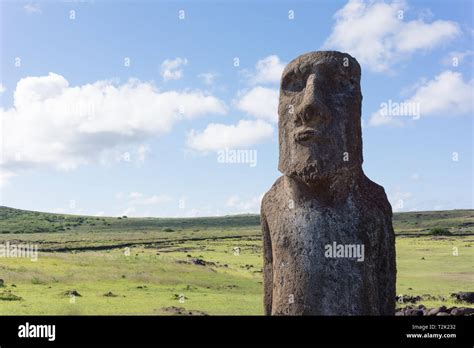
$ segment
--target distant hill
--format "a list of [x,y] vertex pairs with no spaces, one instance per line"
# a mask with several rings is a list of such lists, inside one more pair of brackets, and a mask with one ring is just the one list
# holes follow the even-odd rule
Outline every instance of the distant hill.
[[245,228],[259,226],[260,222],[260,215],[236,215],[217,217],[179,218],[154,218],[102,217],[48,213],[24,210],[0,206],[0,233],[26,233],[65,232],[63,231],[78,232],[92,230],[97,231],[115,231],[122,230],[127,231],[160,230],[164,231],[194,228],[200,229],[211,228],[224,228],[228,227],[237,228]]
[[[103,232],[164,231],[174,231],[194,229],[224,229],[228,228],[237,229],[242,228],[259,230],[260,216],[255,214],[243,215],[233,215],[218,217],[180,218],[152,218],[104,217],[58,214],[30,211],[0,206],[0,234],[38,233],[85,232],[91,231],[98,232]],[[474,234],[474,210],[450,210],[448,211],[435,211],[395,213],[393,218],[394,228],[398,235],[411,234],[426,234],[435,229],[448,231],[453,234]]]

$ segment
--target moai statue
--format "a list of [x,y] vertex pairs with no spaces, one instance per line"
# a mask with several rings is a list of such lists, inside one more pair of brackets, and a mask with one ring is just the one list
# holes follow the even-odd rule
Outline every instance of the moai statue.
[[362,169],[361,102],[362,98],[360,84],[361,69],[357,61],[348,54],[331,51],[319,51],[305,54],[288,63],[282,75],[279,102],[279,169],[283,174],[273,185],[263,198],[261,212],[264,254],[264,306],[266,315],[394,315],[396,274],[395,243],[392,221],[392,211],[383,188],[366,177]]

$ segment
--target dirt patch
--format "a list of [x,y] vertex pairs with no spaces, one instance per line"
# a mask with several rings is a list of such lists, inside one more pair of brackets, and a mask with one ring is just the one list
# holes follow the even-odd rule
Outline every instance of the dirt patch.
[[163,307],[158,311],[166,313],[166,315],[171,315],[196,316],[207,316],[208,314],[202,311],[196,310],[188,310],[183,307],[169,306],[171,307]]
[[118,295],[114,294],[114,293],[110,291],[102,295],[105,297],[118,297]]
[[207,261],[201,258],[189,258],[189,260],[177,260],[176,263],[181,264],[192,264],[200,266],[217,266],[217,264],[213,262]]
[[82,296],[77,290],[73,289],[71,290],[67,290],[61,293],[62,296],[71,297],[73,296],[78,297],[82,297]]

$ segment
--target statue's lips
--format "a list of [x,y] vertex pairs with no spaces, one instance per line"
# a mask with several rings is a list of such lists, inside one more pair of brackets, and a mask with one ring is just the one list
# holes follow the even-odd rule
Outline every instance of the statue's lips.
[[313,140],[314,140],[318,137],[318,133],[315,129],[311,128],[305,128],[303,129],[298,131],[294,133],[294,137],[295,141],[300,142],[307,142]]

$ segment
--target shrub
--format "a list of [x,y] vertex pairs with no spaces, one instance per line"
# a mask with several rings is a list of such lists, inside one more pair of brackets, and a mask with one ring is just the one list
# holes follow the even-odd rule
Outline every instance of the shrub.
[[45,282],[44,282],[37,277],[33,277],[31,281],[32,284],[38,285],[45,284]]
[[0,300],[3,301],[18,301],[22,300],[22,298],[11,293],[12,292],[8,290],[4,290],[6,291],[0,292]]
[[430,230],[428,234],[430,235],[441,236],[448,235],[452,235],[452,234],[448,229],[444,228],[434,228]]

